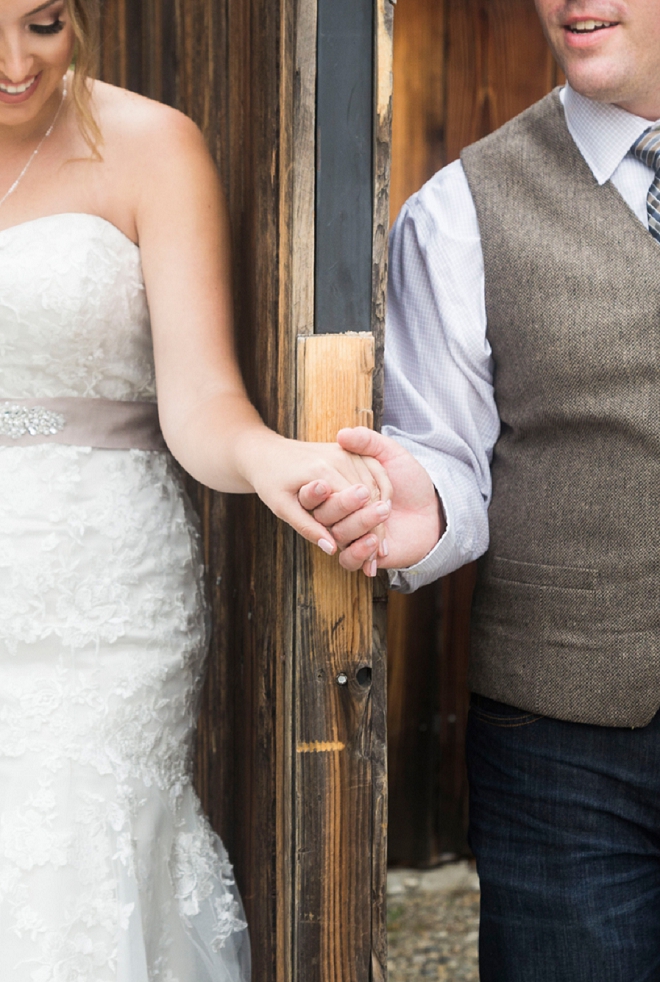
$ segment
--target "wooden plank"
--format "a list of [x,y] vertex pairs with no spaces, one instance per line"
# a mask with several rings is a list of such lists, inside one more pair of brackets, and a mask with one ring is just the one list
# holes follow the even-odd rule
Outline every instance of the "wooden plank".
[[[279,249],[277,346],[279,353],[276,399],[281,391],[286,417],[279,417],[275,428],[289,436],[295,435],[296,363],[296,302],[302,297],[313,300],[313,264],[306,265],[298,259],[297,235],[301,236],[300,246],[309,248],[310,221],[313,235],[313,211],[300,213],[299,206],[305,202],[305,178],[309,179],[308,169],[312,164],[309,128],[311,120],[304,115],[313,97],[308,88],[297,90],[294,67],[301,70],[309,86],[315,63],[315,44],[309,33],[315,21],[316,0],[293,0],[282,6],[280,16],[278,117],[279,152],[277,161],[272,157],[270,173],[271,186],[279,196],[277,236]],[[280,587],[278,603],[285,608],[278,630],[282,646],[279,652],[276,681],[277,706],[274,716],[275,767],[272,771],[273,786],[275,866],[272,879],[276,891],[271,897],[271,921],[274,925],[274,978],[281,982],[292,979],[295,971],[294,926],[295,856],[294,831],[298,810],[294,792],[295,773],[294,728],[295,619],[294,610],[296,555],[292,532],[288,528],[282,542],[286,550],[285,564],[276,569]],[[301,157],[299,162],[297,138],[301,140]],[[304,307],[304,301],[298,304],[298,312]]]
[[159,101],[163,101],[162,85],[163,47],[163,7],[162,0],[143,0],[141,5],[144,17],[149,26],[149,42],[142,44],[141,70],[142,74],[140,89],[144,94]]
[[[296,811],[295,845],[296,875],[294,906],[294,982],[364,982],[370,978],[372,954],[372,881],[373,801],[372,794],[373,756],[382,754],[382,748],[375,747],[372,726],[372,585],[361,573],[348,574],[317,548],[302,542],[298,543],[297,635],[295,675]],[[374,341],[372,335],[316,335],[298,340],[298,437],[309,440],[332,440],[340,426],[370,423],[374,363]]]
[[444,90],[446,104],[445,131],[445,162],[448,163],[457,158],[462,148],[490,132],[490,101],[488,87],[488,14],[487,3],[482,0],[458,0],[450,3],[445,2],[445,12],[447,36]]
[[126,60],[128,52],[125,43],[126,30],[125,15],[125,0],[113,0],[103,6],[101,12],[101,26],[100,77],[112,84],[126,86]]
[[557,66],[543,34],[534,6],[525,0],[491,0],[488,4],[488,87],[492,102],[491,129],[497,128],[541,98],[557,84]]
[[[392,136],[393,64],[393,30],[394,8],[392,0],[375,0],[374,117],[373,186],[374,190],[372,276],[372,308],[371,327],[375,344],[375,366],[372,385],[374,425],[378,428],[381,424],[384,394],[383,357],[385,328]],[[382,573],[374,584],[373,608],[371,720],[372,740],[372,766],[371,771],[373,819],[371,848],[372,852],[371,935],[371,982],[385,982],[387,975],[387,835],[388,813],[387,752],[387,577]]]
[[[232,614],[233,648],[226,657],[238,657],[242,663],[235,731],[239,777],[234,818],[235,856],[240,868],[252,939],[255,978],[269,982],[291,978],[290,878],[294,875],[291,851],[291,653],[293,649],[294,585],[293,533],[253,498],[238,500],[232,513],[235,523],[227,546],[234,556],[234,577],[238,588]],[[295,26],[292,3],[248,0],[228,5],[229,133],[228,169],[236,268],[235,302],[241,359],[249,392],[267,423],[285,435],[294,435],[295,341],[291,328],[292,91]]]
[[381,573],[375,580],[373,588],[372,688],[371,727],[371,771],[373,819],[371,842],[372,857],[371,926],[371,941],[372,949],[370,982],[385,982],[387,975],[387,874],[388,839],[387,704],[387,576]]
[[438,797],[434,810],[434,837],[436,854],[467,854],[468,788],[465,760],[465,735],[469,706],[469,693],[467,681],[469,643],[470,611],[476,572],[476,564],[469,564],[442,580],[439,587],[441,616],[440,655],[438,662],[438,683],[437,696],[439,707],[436,758],[439,762],[437,775]]
[[174,47],[174,0],[143,0],[139,3],[130,3],[125,0],[109,0],[102,6],[101,29],[101,77],[105,80],[172,105],[176,104],[175,81],[174,66],[176,62]]
[[373,388],[375,424],[379,427],[381,419],[384,386],[383,379],[383,355],[385,324],[387,281],[388,244],[392,150],[393,58],[393,20],[394,8],[391,0],[375,0],[375,55],[374,112],[373,193],[372,292],[371,329],[374,334],[376,345],[376,363]]
[[309,0],[297,0],[295,11],[296,24],[295,35],[295,81],[293,115],[293,130],[294,156],[292,234],[297,247],[293,250],[291,270],[292,290],[292,329],[295,336],[314,333],[315,280],[314,275],[315,237],[316,143],[317,5]]
[[438,632],[440,627],[436,585],[429,585],[409,596],[392,592],[389,599],[388,672],[388,765],[390,789],[389,857],[392,865],[432,866],[440,853],[437,830],[440,756],[439,734],[440,716],[439,696],[445,690],[439,686]]
[[394,97],[392,150],[391,217],[395,218],[406,199],[419,188],[445,163],[444,121],[445,113],[445,5],[443,0],[405,0],[397,5],[394,22]]
[[547,93],[556,82],[556,67],[546,43],[533,5],[526,0],[452,0],[446,7],[448,39],[445,89],[447,110],[446,125],[446,162],[457,158],[462,148],[497,128]]

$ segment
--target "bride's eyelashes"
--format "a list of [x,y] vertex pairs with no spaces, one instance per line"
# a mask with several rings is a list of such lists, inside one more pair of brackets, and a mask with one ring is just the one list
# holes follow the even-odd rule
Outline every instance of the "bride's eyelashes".
[[60,33],[63,29],[65,25],[63,21],[58,17],[54,22],[48,25],[31,24],[29,29],[33,33],[40,35],[52,35]]

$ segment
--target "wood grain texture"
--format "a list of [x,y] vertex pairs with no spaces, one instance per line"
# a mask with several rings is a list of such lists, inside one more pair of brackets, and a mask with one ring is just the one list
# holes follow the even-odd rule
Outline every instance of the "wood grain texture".
[[316,91],[317,5],[306,0],[297,0],[295,11],[296,18],[293,111],[293,140],[295,151],[293,158],[293,192],[292,235],[296,246],[292,254],[292,328],[295,335],[311,334],[314,330],[315,187],[316,167]]
[[389,601],[388,673],[388,732],[389,746],[388,765],[390,789],[389,855],[392,865],[431,866],[440,854],[438,838],[438,816],[440,752],[439,736],[441,687],[439,681],[438,633],[440,629],[440,614],[436,585],[430,585],[409,596],[392,593]]
[[[372,820],[371,931],[371,974],[369,982],[387,982],[387,866],[388,820],[387,726],[387,574],[381,574],[374,580],[373,593],[372,680],[371,693],[371,748]],[[378,372],[374,374],[374,389],[378,381]]]
[[[373,217],[374,227],[372,269],[372,310],[371,327],[374,338],[375,364],[372,385],[373,422],[376,428],[380,428],[383,411],[384,385],[383,361],[385,329],[392,145],[393,37],[394,4],[390,0],[375,0],[375,81],[373,176],[374,198]],[[371,851],[371,982],[385,982],[387,975],[387,835],[388,813],[387,740],[387,581],[385,573],[374,582],[372,616],[371,750],[372,820]]]
[[[394,39],[394,116],[393,120],[392,213],[441,166],[457,158],[462,148],[507,121],[563,81],[544,40],[532,0],[401,0],[396,9]],[[390,858],[398,863],[428,865],[447,852],[466,852],[467,787],[463,747],[468,704],[466,680],[469,639],[469,612],[474,570],[467,567],[417,596],[392,599],[388,638],[390,762]],[[437,687],[430,697],[429,683]],[[408,764],[414,753],[414,767]]]
[[375,0],[375,42],[374,87],[375,97],[374,120],[373,185],[374,191],[373,220],[372,287],[372,317],[371,329],[374,334],[376,345],[376,364],[374,382],[374,411],[376,427],[379,427],[382,416],[384,383],[383,378],[383,353],[386,305],[388,232],[389,228],[392,143],[393,53],[393,5],[390,0]]
[[469,692],[467,683],[470,613],[477,565],[469,564],[441,581],[439,602],[440,610],[440,644],[436,675],[437,681],[436,699],[439,709],[435,744],[433,751],[438,767],[436,782],[438,797],[434,804],[434,844],[437,857],[448,853],[467,854],[468,788],[465,755],[465,736],[469,706]]
[[[295,558],[294,535],[253,498],[217,495],[189,481],[189,490],[201,517],[213,615],[213,639],[199,729],[195,782],[212,821],[224,838],[234,862],[251,929],[254,975],[261,982],[364,981],[385,978],[385,728],[384,589],[378,584],[376,630],[372,630],[371,587],[362,576],[337,595],[318,571],[319,556]],[[102,78],[178,106],[200,125],[219,168],[228,199],[234,250],[234,297],[238,351],[250,395],[267,423],[287,436],[296,432],[296,336],[313,332],[316,20],[316,0],[105,0],[102,29]],[[374,336],[382,349],[389,151],[386,69],[380,74],[375,187],[378,220],[372,288]],[[299,428],[333,438],[340,424],[371,419],[374,340],[351,338],[348,347],[363,354],[344,370],[364,383],[358,399],[362,413],[345,415],[338,404],[327,414],[317,397]],[[352,673],[346,692],[317,686],[313,660],[324,655],[324,643],[333,666],[340,663]],[[386,65],[391,13],[388,0],[374,0],[380,4],[379,65]],[[311,843],[324,842],[327,869],[342,862],[343,878],[323,878]],[[372,683],[360,685],[354,673],[359,667],[373,667]],[[339,622],[339,601],[346,619],[329,631],[329,617]],[[333,402],[336,380],[324,394]],[[298,601],[313,594],[315,604]]]
[[392,156],[391,213],[393,220],[406,199],[445,163],[444,125],[445,117],[444,83],[445,77],[445,6],[443,0],[404,0],[396,6],[394,25],[394,86]]
[[[296,816],[295,841],[296,875],[294,918],[295,982],[364,982],[370,977],[372,949],[372,756],[374,752],[371,714],[372,666],[372,584],[362,573],[348,574],[318,548],[302,542],[298,544],[297,625],[298,637],[295,672]],[[303,440],[331,440],[341,426],[370,424],[375,341],[371,335],[318,335],[298,340],[298,434]]]
[[[241,712],[235,715],[234,738],[238,744],[239,786],[233,818],[236,862],[240,863],[253,943],[255,977],[267,981],[291,978],[291,925],[290,902],[292,874],[291,699],[294,616],[294,567],[293,534],[253,498],[236,501],[229,549],[234,559],[233,648],[224,656],[241,660],[243,669],[237,692]],[[295,22],[292,3],[250,0],[228,3],[228,180],[235,250],[237,330],[242,366],[251,396],[267,423],[285,435],[293,435],[295,395],[295,338],[291,332],[292,93]]]
[[543,36],[533,4],[528,0],[461,0],[445,4],[447,34],[445,159],[447,163],[457,158],[462,148],[497,128],[547,93],[555,83],[556,71],[553,59]]

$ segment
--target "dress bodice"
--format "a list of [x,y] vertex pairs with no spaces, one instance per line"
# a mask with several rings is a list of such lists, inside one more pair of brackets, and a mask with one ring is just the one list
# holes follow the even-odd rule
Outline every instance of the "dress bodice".
[[0,398],[27,398],[75,396],[134,401],[154,401],[156,392],[151,333],[139,248],[115,226],[99,216],[83,213],[67,213],[47,216],[0,231]]

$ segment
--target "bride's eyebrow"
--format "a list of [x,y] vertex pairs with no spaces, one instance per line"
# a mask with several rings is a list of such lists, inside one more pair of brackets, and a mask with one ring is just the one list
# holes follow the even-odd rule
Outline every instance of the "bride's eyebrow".
[[46,0],[46,2],[42,4],[33,10],[28,13],[24,15],[24,19],[34,16],[39,13],[43,11],[56,4],[61,2],[61,0]]

